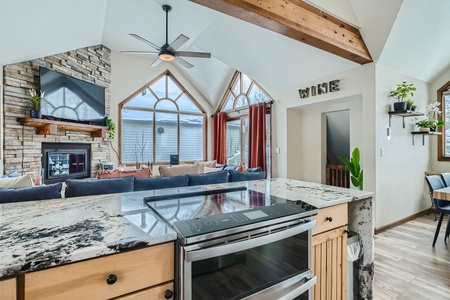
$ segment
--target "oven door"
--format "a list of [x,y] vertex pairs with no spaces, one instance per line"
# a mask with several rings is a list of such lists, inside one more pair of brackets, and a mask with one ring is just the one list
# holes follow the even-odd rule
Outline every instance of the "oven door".
[[289,226],[279,224],[275,226],[239,234],[207,243],[184,247],[180,246],[179,259],[180,290],[179,298],[185,300],[196,299],[272,299],[309,299],[311,287],[316,283],[316,279],[311,270],[311,229],[316,226],[316,221],[311,218],[291,222]]

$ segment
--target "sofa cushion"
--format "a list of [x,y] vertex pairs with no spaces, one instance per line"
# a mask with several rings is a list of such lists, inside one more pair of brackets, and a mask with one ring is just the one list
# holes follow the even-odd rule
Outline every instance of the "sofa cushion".
[[216,164],[216,168],[219,168],[223,170],[227,165],[228,164]]
[[161,177],[174,176],[184,175],[189,174],[199,174],[203,173],[203,166],[197,165],[178,165],[176,166],[159,166],[159,172]]
[[228,172],[226,171],[220,171],[218,172],[207,173],[205,174],[189,175],[189,186],[205,185],[210,184],[224,183],[228,182]]
[[152,178],[135,178],[134,185],[134,191],[151,190],[176,187],[184,187],[188,186],[189,175],[181,175],[179,176],[164,177]]
[[122,170],[124,171],[116,170],[99,170],[97,173],[97,178],[99,179],[112,178],[119,178],[124,177],[133,176],[137,178],[150,178],[152,174],[152,171],[148,168],[144,168],[146,169],[128,170]]
[[33,187],[33,182],[31,176],[32,175],[24,175],[24,176],[9,178],[0,178],[0,188],[18,188]]
[[247,181],[252,180],[265,179],[266,172],[242,172],[229,170],[229,182]]
[[107,194],[128,192],[132,192],[134,188],[134,177],[130,176],[130,177],[119,178],[97,179],[89,179],[85,180],[81,179],[69,179],[66,181],[65,196],[66,198],[83,196],[98,195]]
[[55,183],[57,184],[43,185],[34,187],[18,188],[13,189],[9,188],[0,188],[0,203],[6,203],[28,201],[37,200],[56,199],[61,198],[62,183]]
[[236,169],[239,167],[235,165],[226,165],[224,168],[224,170],[229,171],[231,170],[236,171]]
[[262,168],[260,167],[256,167],[254,168],[249,168],[248,167],[247,172],[262,172]]

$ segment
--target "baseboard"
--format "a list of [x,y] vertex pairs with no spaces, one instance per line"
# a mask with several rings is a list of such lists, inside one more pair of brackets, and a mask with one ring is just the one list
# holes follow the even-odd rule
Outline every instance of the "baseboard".
[[389,224],[376,228],[375,229],[374,233],[376,235],[385,231],[393,228],[400,225],[417,218],[424,215],[428,214],[430,211],[434,213],[434,209],[431,209],[429,208],[422,211],[421,211],[409,216],[396,221],[390,224]]

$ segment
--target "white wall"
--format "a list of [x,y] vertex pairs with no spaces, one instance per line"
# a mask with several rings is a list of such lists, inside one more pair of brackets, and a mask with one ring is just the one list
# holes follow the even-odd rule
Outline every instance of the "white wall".
[[[273,95],[276,100],[274,107],[274,117],[272,145],[280,148],[280,154],[273,153],[274,177],[288,177],[304,180],[303,176],[306,171],[308,176],[307,181],[322,182],[324,169],[324,159],[326,151],[323,147],[325,138],[324,113],[337,110],[350,109],[351,113],[350,118],[350,148],[359,147],[362,155],[362,165],[365,175],[364,190],[375,191],[375,120],[374,101],[375,89],[374,85],[375,79],[375,69],[374,64],[369,64],[344,72],[328,76],[319,80],[278,92]],[[339,79],[340,91],[300,99],[298,89],[329,81]]]
[[[415,85],[417,89],[413,100],[418,106],[417,111],[424,111],[425,107],[428,102],[428,83],[401,74],[382,66],[377,66],[376,71],[376,124],[377,128],[376,151],[376,227],[387,225],[430,207],[430,201],[428,197],[424,199],[424,190],[425,186],[424,173],[429,168],[430,154],[430,145],[437,142],[436,137],[425,137],[425,146],[422,145],[421,137],[417,135],[415,144],[413,147],[411,131],[416,130],[414,117],[405,118],[406,128],[402,129],[402,117],[392,116],[392,129],[391,140],[387,139],[387,128],[389,124],[388,111],[392,110],[394,99],[388,97],[389,91],[394,90],[397,84],[406,81]],[[384,156],[380,157],[380,148],[384,149]]]
[[[429,169],[434,172],[450,172],[450,163],[447,161],[438,161],[438,156],[437,151],[438,147],[437,140],[436,138],[436,142],[430,143],[431,148],[430,149],[430,160],[431,164]],[[450,81],[450,67],[440,75],[432,82],[430,83],[429,96],[430,102],[437,101],[437,91],[449,81]],[[444,107],[440,107],[441,111]]]
[[[207,143],[208,147],[207,158],[212,158],[212,126],[213,122],[211,116],[214,110],[211,106],[189,81],[177,68],[173,63],[168,63],[162,62],[159,66],[150,68],[149,66],[153,60],[148,58],[130,55],[126,55],[112,51],[111,56],[112,71],[111,86],[111,117],[116,124],[118,131],[118,107],[119,103],[126,99],[142,87],[167,70],[169,70],[199,103],[207,112]],[[118,163],[116,155],[111,150],[111,158],[113,162]],[[118,142],[119,140],[117,131],[117,138],[113,141],[115,149],[119,148]]]
[[1,140],[0,149],[0,174],[3,174],[4,170],[3,157],[3,147],[4,143],[3,134],[4,129],[3,110],[3,67],[4,66],[0,65],[0,79],[1,77],[0,84],[0,142]]

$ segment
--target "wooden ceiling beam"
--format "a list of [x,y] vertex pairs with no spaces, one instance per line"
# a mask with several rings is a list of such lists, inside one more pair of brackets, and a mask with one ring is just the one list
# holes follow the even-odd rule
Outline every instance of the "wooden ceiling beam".
[[213,0],[190,0],[196,3],[278,33],[336,55],[360,64],[365,64],[373,61],[370,54],[358,29],[351,25],[339,20],[328,14],[300,0]]

